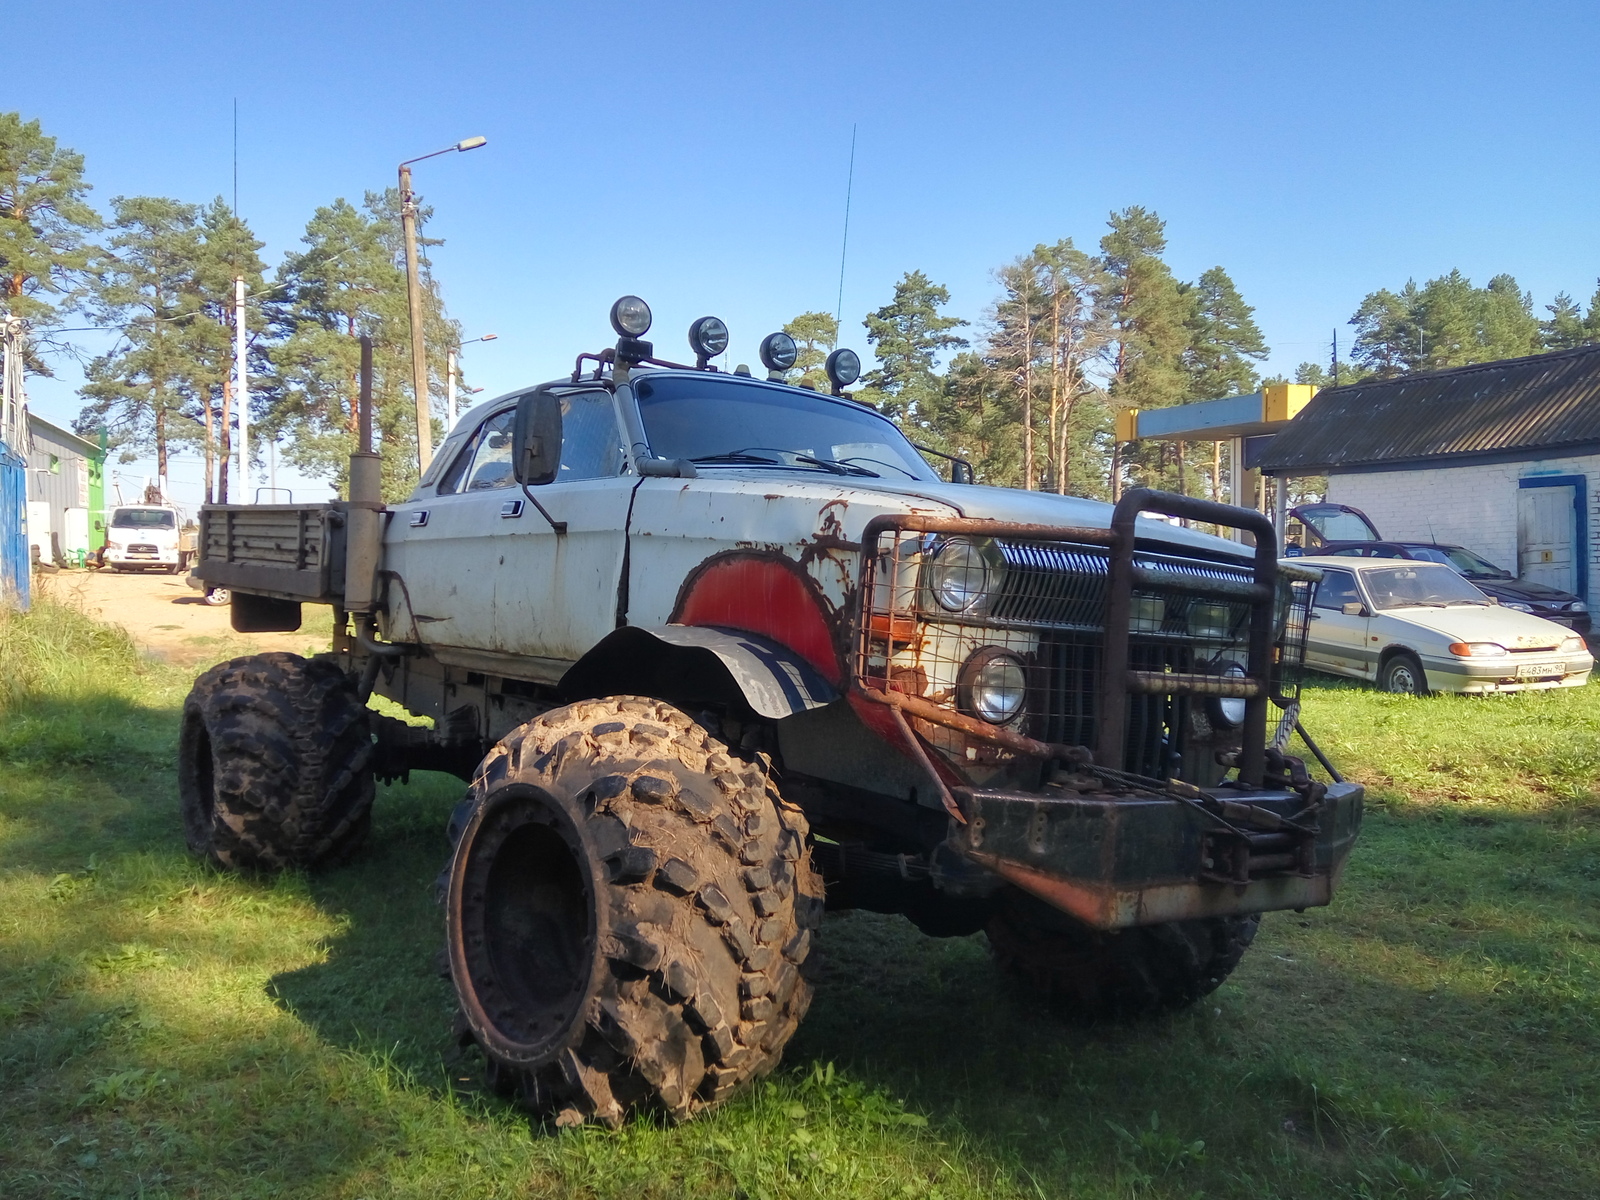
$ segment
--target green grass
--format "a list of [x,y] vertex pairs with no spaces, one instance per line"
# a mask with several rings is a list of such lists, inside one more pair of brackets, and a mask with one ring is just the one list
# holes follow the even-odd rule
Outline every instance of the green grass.
[[267,879],[218,875],[184,853],[170,768],[187,674],[139,658],[126,638],[45,605],[0,626],[0,1197],[95,1196],[1005,1197],[1590,1197],[1600,1194],[1600,954],[1600,687],[1557,695],[1406,700],[1330,683],[1308,689],[1306,723],[1341,764],[1372,787],[1367,828],[1334,906],[1271,917],[1237,975],[1200,1007],[1149,1024],[1064,1026],[993,975],[981,939],[925,940],[900,919],[855,913],[828,919],[817,999],[778,1077],[704,1118],[675,1129],[637,1121],[621,1131],[550,1131],[476,1091],[477,1065],[450,1040],[451,992],[436,970],[443,925],[431,891],[444,857],[443,821],[461,786],[439,775],[381,792],[370,850],[341,871]]

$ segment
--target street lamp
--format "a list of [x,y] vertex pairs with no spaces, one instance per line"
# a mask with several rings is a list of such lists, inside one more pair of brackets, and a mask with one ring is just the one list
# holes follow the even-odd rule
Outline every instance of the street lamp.
[[411,183],[411,164],[451,152],[463,152],[483,146],[488,140],[484,137],[475,135],[449,147],[402,162],[399,166],[399,188],[406,259],[409,315],[417,425],[419,475],[426,470],[432,455],[428,377],[423,330],[424,324],[416,242],[416,202]]
[[[457,417],[456,400],[458,369],[458,355],[461,348],[468,344],[496,340],[497,334],[490,333],[477,338],[466,340],[450,350],[448,356],[447,385],[447,427],[453,427]],[[468,389],[469,395],[482,389]]]

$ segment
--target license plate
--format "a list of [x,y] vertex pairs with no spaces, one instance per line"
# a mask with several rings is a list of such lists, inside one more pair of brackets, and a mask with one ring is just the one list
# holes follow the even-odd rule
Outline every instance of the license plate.
[[1518,677],[1535,677],[1558,676],[1564,673],[1561,664],[1551,663],[1527,663],[1518,665],[1517,673]]

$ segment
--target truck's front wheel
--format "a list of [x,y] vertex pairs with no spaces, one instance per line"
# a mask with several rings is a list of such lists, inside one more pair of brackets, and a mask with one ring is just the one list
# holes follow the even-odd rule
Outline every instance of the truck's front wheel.
[[1100,932],[1012,887],[999,894],[986,932],[998,965],[1058,1008],[1073,1015],[1090,1019],[1136,1016],[1187,1005],[1217,988],[1237,965],[1256,934],[1259,916],[1209,918]]
[[306,867],[347,857],[367,835],[373,798],[372,749],[367,713],[344,674],[333,665],[278,651],[234,660],[213,667],[198,678],[185,702],[180,732],[178,774],[180,806],[189,848],[225,868]]
[[761,764],[739,760],[682,711],[649,699],[623,698],[581,703],[543,715],[509,734],[485,759],[472,786],[471,810],[450,865],[447,898],[448,957],[467,1033],[487,1057],[490,1086],[563,1123],[594,1119],[615,1125],[632,1109],[657,1108],[680,1120],[774,1067],[809,1004],[811,987],[800,974],[822,906],[822,887],[810,864],[805,817],[780,799]]

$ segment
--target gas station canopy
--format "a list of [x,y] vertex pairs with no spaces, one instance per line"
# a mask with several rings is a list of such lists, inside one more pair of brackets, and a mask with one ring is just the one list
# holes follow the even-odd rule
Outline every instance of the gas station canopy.
[[1308,404],[1317,390],[1314,386],[1301,384],[1271,384],[1256,393],[1150,410],[1125,409],[1116,414],[1116,437],[1118,441],[1155,440],[1188,441],[1192,440],[1215,441],[1254,437],[1278,432]]

